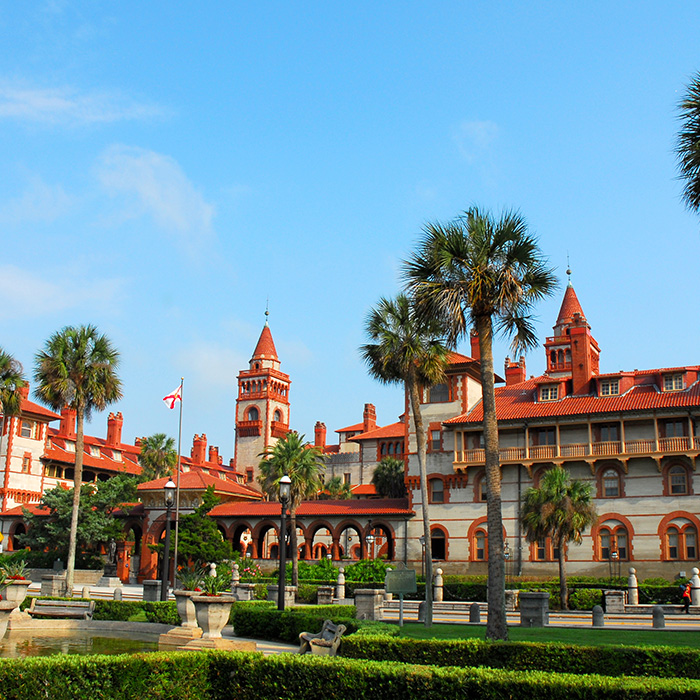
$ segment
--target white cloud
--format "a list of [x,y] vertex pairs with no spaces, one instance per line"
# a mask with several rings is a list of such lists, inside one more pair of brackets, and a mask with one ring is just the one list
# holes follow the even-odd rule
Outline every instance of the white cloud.
[[27,222],[52,222],[64,215],[70,210],[73,200],[60,185],[49,185],[36,175],[30,175],[27,189],[19,196],[0,205],[0,223],[17,224]]
[[212,236],[212,221],[215,211],[214,206],[208,202],[187,177],[178,163],[171,157],[151,151],[134,147],[112,146],[102,155],[98,169],[98,178],[107,192],[113,196],[124,195],[127,199],[124,215],[130,219],[146,214],[150,215],[159,226],[178,237],[180,242],[193,249],[200,243]]
[[474,161],[485,153],[498,136],[499,132],[499,128],[494,122],[488,121],[472,121],[468,122],[462,122],[457,128],[454,136],[458,148],[461,154],[470,162]]
[[234,397],[237,384],[236,377],[241,368],[247,367],[248,359],[226,347],[213,343],[201,342],[193,344],[177,353],[176,362],[181,368],[187,384],[192,385],[200,392],[204,389],[205,393],[226,394]]
[[157,105],[138,102],[117,92],[105,92],[81,93],[73,87],[38,88],[0,82],[0,118],[14,119],[49,124],[66,124],[74,126],[99,123],[108,123],[125,120],[141,120],[163,115],[165,111]]
[[43,316],[69,309],[94,309],[113,304],[122,296],[124,283],[119,279],[84,280],[65,269],[62,274],[52,271],[50,280],[41,277],[34,272],[11,265],[1,265],[0,270],[0,296],[4,303],[0,306],[0,320],[14,319]]

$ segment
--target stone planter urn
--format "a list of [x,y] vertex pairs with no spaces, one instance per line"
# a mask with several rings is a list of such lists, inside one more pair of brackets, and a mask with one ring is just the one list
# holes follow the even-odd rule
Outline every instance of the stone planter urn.
[[179,615],[182,621],[181,626],[188,628],[198,628],[195,606],[192,601],[192,597],[200,595],[200,591],[182,590],[174,590],[173,593],[176,599],[177,609]]
[[214,596],[198,595],[194,595],[190,599],[194,605],[196,617],[197,626],[202,629],[202,639],[220,639],[222,636],[221,632],[228,622],[232,605],[235,599],[232,595],[218,595]]
[[2,595],[2,600],[15,604],[13,609],[17,609],[24,600],[27,594],[28,589],[31,583],[30,579],[20,579],[18,580],[8,579],[0,589],[0,595]]

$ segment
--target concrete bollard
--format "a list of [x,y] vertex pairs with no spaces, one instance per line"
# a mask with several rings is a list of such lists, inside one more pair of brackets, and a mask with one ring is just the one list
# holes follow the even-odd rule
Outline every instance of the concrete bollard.
[[336,589],[336,597],[341,601],[345,599],[346,595],[344,568],[340,566],[338,574]]
[[116,601],[121,601],[123,598],[122,588],[115,588],[113,592],[113,599]]
[[478,603],[476,601],[470,605],[469,610],[469,623],[480,623],[481,621],[480,607]]
[[424,600],[419,603],[418,610],[418,622],[420,622],[424,623],[425,621],[425,616],[426,604],[425,600]]
[[592,627],[603,627],[605,623],[603,608],[599,605],[595,605],[592,610]]
[[628,603],[631,605],[638,605],[639,601],[638,582],[636,574],[636,570],[633,566],[629,569],[628,584]]
[[653,628],[658,629],[665,628],[665,623],[664,612],[662,607],[657,605],[652,608],[652,614]]
[[699,575],[700,571],[697,567],[692,569],[691,586],[691,604],[694,606],[700,605],[700,577]]
[[239,565],[236,563],[234,563],[232,571],[232,579],[231,590],[235,595],[237,587],[240,582],[240,578]]
[[433,598],[434,602],[443,602],[444,597],[443,586],[444,586],[443,571],[441,568],[437,568],[434,580],[434,591]]
[[84,599],[89,599],[90,597],[90,587],[86,586],[82,588],[81,597]]

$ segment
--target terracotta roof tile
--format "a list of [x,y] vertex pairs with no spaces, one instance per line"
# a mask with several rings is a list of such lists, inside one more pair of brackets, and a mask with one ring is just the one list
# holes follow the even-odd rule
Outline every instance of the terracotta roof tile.
[[[370,499],[352,500],[337,501],[325,500],[303,502],[296,510],[297,517],[324,517],[343,516],[347,517],[368,516],[412,516],[416,513],[409,509],[407,499]],[[279,519],[281,508],[279,502],[271,502],[263,501],[258,503],[242,502],[234,502],[219,504],[211,512],[212,517],[225,517],[248,518],[257,517]]]
[[[231,481],[221,479],[205,473],[197,468],[180,474],[180,488],[187,490],[205,490],[208,486],[213,485],[216,493],[220,493],[233,494],[245,498],[258,500],[263,497],[259,492],[244,485]],[[170,477],[163,478],[139,484],[137,488],[138,491],[155,491],[162,490]],[[174,474],[173,481],[177,480]]]
[[579,301],[575,292],[573,286],[567,286],[557,320],[555,325],[557,326],[570,323],[573,319],[574,313],[579,313],[585,320],[585,316]]
[[268,325],[266,324],[263,328],[252,358],[253,359],[264,359],[279,360],[273,339]]
[[49,421],[60,420],[61,416],[58,414],[40,405],[33,402],[26,398],[22,398],[21,403],[21,412],[23,413],[41,417]]
[[397,437],[402,437],[405,435],[406,425],[402,422],[398,422],[349,438],[350,441],[370,440],[377,439]]

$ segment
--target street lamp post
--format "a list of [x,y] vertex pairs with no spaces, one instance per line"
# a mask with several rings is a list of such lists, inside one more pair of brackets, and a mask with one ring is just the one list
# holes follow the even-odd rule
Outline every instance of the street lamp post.
[[286,564],[286,549],[285,545],[286,535],[286,512],[291,490],[291,480],[288,475],[283,475],[279,482],[279,496],[281,504],[281,517],[279,543],[279,570],[278,593],[278,610],[283,611],[285,607]]
[[160,601],[167,601],[168,597],[168,590],[170,574],[170,543],[171,521],[171,510],[174,504],[176,485],[169,476],[168,482],[164,485],[164,496],[166,511],[166,524],[162,571],[161,574],[161,588]]
[[505,568],[505,575],[506,583],[508,580],[508,568],[510,556],[510,550],[509,546],[508,541],[504,542],[503,552]]
[[371,534],[371,530],[367,535],[365,539],[367,550],[367,559],[373,559],[373,545],[375,541],[375,536]]

